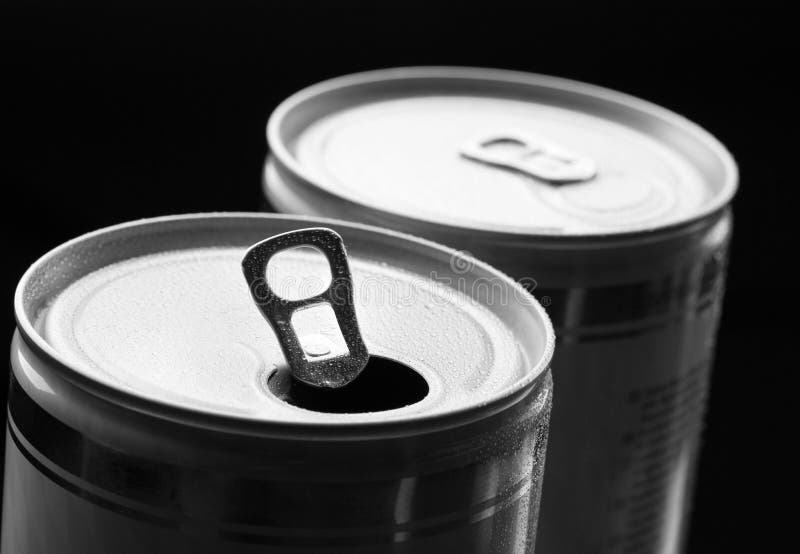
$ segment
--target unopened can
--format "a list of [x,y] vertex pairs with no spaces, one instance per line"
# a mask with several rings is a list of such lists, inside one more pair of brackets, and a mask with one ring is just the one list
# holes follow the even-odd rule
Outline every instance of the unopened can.
[[[42,257],[24,274],[14,298],[18,328],[12,343],[2,538],[3,554],[385,552],[515,552],[529,550],[534,538],[551,399],[549,363],[555,337],[545,313],[527,292],[491,267],[428,242],[360,225],[306,218],[252,214],[212,214],[143,220],[105,229],[71,240]],[[356,312],[371,361],[340,398],[281,378],[285,362],[275,335],[261,316],[242,277],[241,262],[248,245],[298,228],[323,226],[338,231],[348,249]],[[270,261],[265,277],[282,298],[305,297],[331,277],[328,263],[312,250],[293,249]],[[342,331],[321,306],[310,306],[291,317],[294,330],[307,339],[307,356],[322,356]],[[504,291],[510,301],[494,299],[488,286]]]
[[678,552],[684,539],[723,288],[731,218],[728,207],[737,185],[737,168],[726,148],[701,128],[670,111],[621,93],[573,81],[509,71],[460,68],[405,68],[352,75],[317,84],[289,98],[275,110],[266,129],[271,153],[264,168],[266,198],[276,211],[340,217],[402,230],[468,251],[526,284],[547,307],[556,328],[558,349],[554,361],[555,401],[537,550],[546,554]]

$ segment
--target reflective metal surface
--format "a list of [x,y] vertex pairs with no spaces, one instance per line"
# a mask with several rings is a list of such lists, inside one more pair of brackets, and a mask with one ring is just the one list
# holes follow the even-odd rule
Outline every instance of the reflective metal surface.
[[[19,326],[11,347],[12,384],[10,393],[2,541],[2,553],[36,552],[43,554],[269,552],[530,552],[534,541],[552,392],[548,366],[554,340],[550,324],[536,303],[493,304],[459,286],[489,277],[517,290],[516,284],[477,260],[453,286],[428,282],[420,271],[450,272],[454,252],[423,241],[342,222],[249,214],[169,217],[123,225],[78,238],[40,259],[23,278],[15,300]],[[220,356],[219,379],[200,396],[174,396],[203,381],[170,380],[141,365],[141,381],[132,381],[123,371],[141,348],[160,344],[166,352],[188,340],[196,350],[214,336],[239,327],[242,318],[260,318],[238,273],[242,251],[259,238],[313,225],[333,228],[347,241],[354,278],[362,284],[371,267],[381,275],[395,275],[392,265],[402,263],[406,293],[441,297],[443,304],[403,304],[407,327],[383,338],[377,329],[398,306],[375,303],[357,304],[369,350],[403,360],[430,385],[425,397],[409,405],[368,413],[324,413],[292,406],[261,385],[262,373],[240,365],[253,390],[235,398],[260,398],[252,410],[236,413],[234,404],[209,404],[235,378],[222,372],[227,362]],[[147,333],[120,347],[90,351],[82,358],[55,340],[71,328],[47,320],[70,312],[80,344],[93,345],[103,337],[135,335],[140,315],[187,305],[186,299],[209,293],[197,271],[204,266],[216,273],[212,261],[224,268],[216,280],[222,311],[207,313],[209,327],[195,327],[196,334]],[[475,360],[468,348],[451,377],[442,376],[435,352],[451,360],[447,341],[420,345],[430,333],[429,322],[446,315],[450,322],[474,322],[492,342],[485,344],[487,354],[507,336],[517,350]],[[113,307],[119,329],[89,324],[106,317]],[[450,329],[455,345],[473,332],[467,327]],[[116,377],[97,372],[98,351]],[[491,380],[481,381],[480,367],[504,387],[493,390]],[[165,353],[153,350],[151,363],[157,367]],[[82,298],[80,312],[69,311],[73,298]],[[426,326],[410,318],[427,313]],[[239,315],[226,321],[225,309]]]

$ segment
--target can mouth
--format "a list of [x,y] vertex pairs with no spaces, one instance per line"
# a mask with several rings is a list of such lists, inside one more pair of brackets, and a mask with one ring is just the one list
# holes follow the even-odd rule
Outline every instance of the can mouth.
[[390,358],[372,355],[362,373],[352,383],[337,389],[322,389],[305,384],[293,378],[288,371],[279,369],[270,373],[262,384],[262,390],[295,407],[317,412],[345,414],[379,412],[401,408],[415,404],[426,398],[430,390],[428,382],[419,372],[408,366]]

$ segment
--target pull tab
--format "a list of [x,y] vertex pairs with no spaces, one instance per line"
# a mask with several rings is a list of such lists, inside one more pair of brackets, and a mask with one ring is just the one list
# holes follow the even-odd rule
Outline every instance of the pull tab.
[[591,180],[597,173],[596,163],[589,158],[576,155],[552,143],[527,137],[521,134],[512,132],[494,134],[465,146],[460,151],[461,155],[471,160],[493,166],[520,172],[537,179],[552,184],[561,184]]
[[[339,388],[353,381],[368,363],[369,355],[359,330],[353,302],[353,284],[345,249],[341,236],[332,230],[325,228],[310,228],[280,234],[257,243],[248,250],[242,261],[243,272],[253,298],[259,309],[276,334],[293,376],[304,383],[321,388]],[[331,283],[326,290],[314,296],[299,300],[287,300],[277,295],[269,285],[266,273],[268,262],[277,252],[303,245],[315,247],[326,256],[331,270]],[[299,338],[291,323],[293,313],[297,310],[325,303],[332,308],[349,352],[343,355],[310,359],[306,355]]]

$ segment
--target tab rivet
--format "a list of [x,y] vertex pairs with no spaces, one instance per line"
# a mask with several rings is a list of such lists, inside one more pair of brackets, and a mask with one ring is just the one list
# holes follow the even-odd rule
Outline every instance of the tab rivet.
[[302,342],[304,352],[311,357],[319,357],[327,355],[331,353],[332,349],[327,338],[321,335],[314,335],[303,338]]

